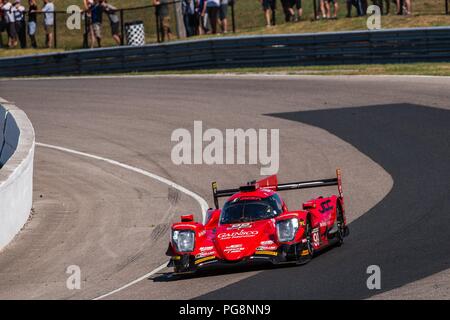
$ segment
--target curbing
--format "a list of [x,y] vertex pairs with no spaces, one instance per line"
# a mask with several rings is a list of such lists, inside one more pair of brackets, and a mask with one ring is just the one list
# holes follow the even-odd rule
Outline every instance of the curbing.
[[5,165],[0,169],[0,249],[4,248],[22,228],[26,222],[30,214],[32,206],[33,184],[33,169],[35,142],[35,134],[33,126],[25,113],[13,104],[0,98],[0,128],[6,127],[0,138],[0,142],[4,147],[0,154],[1,163]]

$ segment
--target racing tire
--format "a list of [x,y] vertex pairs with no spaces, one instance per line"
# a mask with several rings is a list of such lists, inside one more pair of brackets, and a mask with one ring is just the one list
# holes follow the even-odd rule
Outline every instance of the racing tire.
[[338,240],[336,245],[339,246],[341,246],[344,242],[344,238],[346,234],[346,228],[344,220],[344,218],[341,206],[337,204],[336,213],[337,224],[338,230],[336,236]]
[[[309,217],[306,222],[304,239],[306,239],[306,241],[302,249],[299,253],[298,264],[305,264],[312,260],[312,259],[314,255],[314,249],[312,241],[312,228],[311,222]],[[302,252],[305,250],[309,251],[307,255],[302,256]]]

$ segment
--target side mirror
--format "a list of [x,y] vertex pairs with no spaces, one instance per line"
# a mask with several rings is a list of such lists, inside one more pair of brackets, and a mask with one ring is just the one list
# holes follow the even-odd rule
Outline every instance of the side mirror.
[[217,225],[219,220],[220,214],[220,210],[209,209],[207,213],[207,217],[205,223],[205,225],[212,226]]
[[314,208],[316,207],[316,205],[314,201],[308,201],[304,203],[303,204],[303,208],[304,210]]
[[190,215],[182,215],[181,218],[181,222],[192,222],[194,221],[194,217],[193,214],[188,214]]

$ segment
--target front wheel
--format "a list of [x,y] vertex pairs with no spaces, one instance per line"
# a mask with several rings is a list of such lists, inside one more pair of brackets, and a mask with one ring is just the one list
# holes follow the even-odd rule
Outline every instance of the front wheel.
[[302,248],[299,253],[298,263],[301,264],[305,264],[309,262],[312,258],[314,254],[314,249],[312,239],[312,226],[309,218],[308,218],[306,223],[304,236],[301,248]]

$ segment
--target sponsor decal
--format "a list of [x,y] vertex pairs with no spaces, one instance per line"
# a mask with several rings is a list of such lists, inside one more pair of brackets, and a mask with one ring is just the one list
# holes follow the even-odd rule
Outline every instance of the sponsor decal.
[[259,197],[253,197],[247,196],[245,197],[240,197],[239,200],[248,200],[246,201],[251,200],[258,201],[262,199]]
[[234,244],[236,245],[231,245],[226,247],[224,250],[224,252],[229,254],[232,253],[238,253],[244,250],[245,248],[241,245],[243,244]]
[[316,228],[312,230],[313,245],[317,247],[318,246],[320,245],[320,243],[319,230],[320,229]]
[[308,250],[304,250],[301,252],[301,256],[305,256],[309,254],[309,251]]
[[268,251],[277,250],[278,246],[278,245],[274,243],[275,242],[271,240],[267,240],[265,241],[261,241],[260,246],[255,250],[259,251],[263,251],[270,250]]
[[242,246],[242,244],[233,244],[235,245],[231,245],[226,248],[228,248],[232,249],[241,248]]
[[198,233],[199,238],[200,237],[204,236],[206,233],[206,231],[204,230]]
[[319,209],[319,211],[322,215],[323,214],[327,212],[332,210],[334,206],[330,205],[331,200],[327,200],[321,203],[321,209]]
[[252,226],[252,224],[250,223],[242,223],[238,224],[233,224],[230,228],[229,226],[228,230],[240,229],[253,227]]
[[243,238],[248,238],[256,236],[260,232],[256,231],[251,231],[239,230],[241,231],[222,233],[217,235],[220,240],[234,239]]
[[199,264],[205,261],[207,261],[215,259],[215,256],[208,256],[210,257],[205,257],[197,260],[196,259],[195,264]]
[[199,258],[210,256],[214,256],[215,254],[215,252],[214,251],[211,251],[207,252],[203,252],[199,253],[196,255],[195,256],[196,259]]
[[203,252],[204,251],[209,251],[214,249],[213,246],[209,246],[205,247],[200,247],[199,250]]
[[272,250],[277,250],[278,247],[275,245],[271,245],[273,246],[260,246],[257,248],[255,249],[258,251],[264,251],[269,250],[274,251]]

